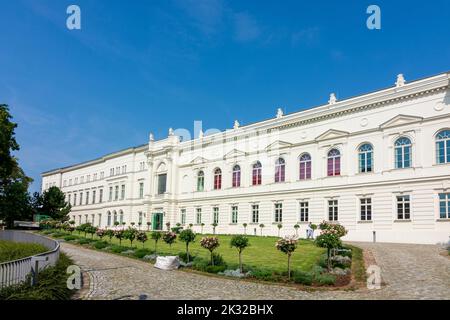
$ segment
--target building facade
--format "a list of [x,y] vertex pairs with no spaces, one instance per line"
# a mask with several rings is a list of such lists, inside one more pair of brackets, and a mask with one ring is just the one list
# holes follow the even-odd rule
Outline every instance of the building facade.
[[195,139],[182,139],[171,129],[166,139],[155,141],[151,134],[147,144],[113,153],[97,159],[76,165],[42,173],[42,190],[58,185],[72,206],[70,216],[77,224],[88,222],[101,227],[114,227],[114,222],[134,223],[137,227],[164,230],[168,221],[173,227],[178,223],[186,227],[191,224],[195,231],[212,232],[214,223],[216,233],[239,233],[271,235],[291,235],[295,233],[294,225],[299,225],[299,235],[304,236],[308,222],[317,224],[324,220],[342,224],[349,230],[345,240],[391,242],[418,243],[448,242],[450,234],[450,103],[449,73],[406,83],[402,75],[398,76],[394,87],[340,101],[332,94],[327,104],[310,109],[286,115],[279,109],[275,118],[243,126],[236,121],[232,129],[207,135],[201,133]]

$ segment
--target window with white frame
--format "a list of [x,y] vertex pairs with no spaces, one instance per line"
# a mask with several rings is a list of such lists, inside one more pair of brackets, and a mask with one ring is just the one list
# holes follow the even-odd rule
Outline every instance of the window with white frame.
[[114,176],[114,168],[110,168],[110,176]]
[[113,187],[109,187],[109,201],[112,201],[113,199]]
[[196,208],[196,224],[201,224],[202,222],[202,209],[200,208]]
[[275,203],[274,208],[274,221],[278,223],[281,223],[282,221],[282,203]]
[[67,201],[70,205],[71,203],[71,194],[68,194],[68,201]]
[[119,220],[120,224],[123,224],[124,220],[123,221],[124,215],[122,210],[120,210],[119,215]]
[[372,203],[371,198],[360,198],[360,220],[363,221],[371,221],[372,219]]
[[450,163],[450,130],[441,130],[436,136],[436,155],[437,163],[440,164],[446,163]]
[[92,203],[95,204],[96,200],[96,190],[93,190],[92,193]]
[[254,204],[250,207],[252,207],[252,223],[259,223],[259,204]]
[[410,218],[411,203],[410,202],[410,195],[402,195],[396,197],[397,201],[397,219],[400,220],[409,220]]
[[309,205],[308,201],[303,201],[299,202],[299,211],[300,209],[299,221],[304,222],[310,221],[309,220]]
[[143,212],[139,211],[138,214],[139,218],[138,219],[138,225],[141,226],[143,221]]
[[234,205],[231,208],[231,223],[235,224],[238,223],[238,206]]
[[76,206],[77,202],[77,195],[78,194],[74,193],[73,202],[73,206]]
[[108,211],[107,216],[107,226],[111,226],[111,212]]
[[443,219],[450,219],[450,193],[439,193],[439,210],[440,218]]
[[186,209],[182,208],[184,209],[181,209],[181,224],[184,225],[186,224]]
[[115,186],[115,191],[114,200],[118,200],[119,198],[119,186]]
[[219,222],[219,207],[213,207],[213,223],[218,224]]
[[395,168],[399,169],[402,168],[407,168],[411,167],[411,162],[412,152],[411,150],[412,146],[411,141],[409,138],[405,137],[401,137],[395,141]]
[[86,191],[86,197],[85,204],[88,205],[89,203],[89,191]]
[[104,177],[104,173],[102,170],[100,173],[100,179],[103,179]]
[[80,192],[79,205],[82,205],[83,203],[83,192]]
[[103,199],[103,189],[99,189],[99,203],[102,203]]
[[328,217],[329,221],[338,221],[338,200],[328,200]]
[[141,182],[139,184],[139,197],[141,200],[144,196],[144,184],[145,183]]
[[91,224],[94,225],[95,219],[95,214],[91,214]]
[[100,212],[98,215],[98,226],[101,227],[102,223],[102,215]]
[[124,200],[125,198],[125,185],[122,185],[121,188],[121,200]]
[[373,170],[373,148],[371,144],[367,143],[366,143],[361,146],[360,146],[358,150],[359,166],[359,172],[361,173],[365,173],[372,172]]

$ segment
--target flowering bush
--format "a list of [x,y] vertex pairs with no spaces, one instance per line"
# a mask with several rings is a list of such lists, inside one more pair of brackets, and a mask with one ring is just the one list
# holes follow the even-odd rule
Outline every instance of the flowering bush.
[[96,231],[96,235],[101,239],[106,235],[106,230],[103,229],[99,229]]
[[119,238],[119,245],[121,245],[121,242],[124,237],[124,230],[120,229],[114,231],[114,235],[118,240]]
[[213,251],[220,245],[219,243],[219,239],[216,237],[203,237],[200,242],[200,245],[204,248],[210,251],[211,259],[211,265],[214,266]]
[[128,229],[124,231],[124,238],[129,240],[132,248],[132,242],[136,239],[137,233],[138,231],[135,229],[131,227],[128,228]]
[[327,264],[328,270],[331,270],[331,260],[330,258],[331,254],[331,250],[339,247],[343,244],[342,243],[339,236],[340,233],[334,228],[325,228],[327,229],[322,229],[322,231],[320,235],[316,238],[315,242],[317,246],[322,247],[327,249]]
[[293,236],[291,237],[286,237],[277,241],[275,245],[277,249],[286,254],[287,254],[288,258],[288,278],[290,279],[291,272],[290,265],[290,261],[292,253],[296,250],[298,242],[297,238]]
[[157,251],[157,244],[161,237],[161,233],[157,231],[153,231],[151,234],[151,238],[155,241],[155,254]]
[[164,242],[170,245],[168,246],[171,246],[175,241],[177,236],[175,232],[165,232],[162,237]]
[[109,229],[107,230],[105,230],[105,236],[108,236],[109,238],[109,242],[111,242],[111,240],[114,235],[115,234],[113,230]]
[[239,257],[239,268],[241,273],[243,273],[242,255],[242,251],[247,247],[249,246],[249,240],[247,237],[240,235],[235,235],[237,236],[233,236],[230,242],[230,246],[238,249]]
[[144,243],[148,240],[147,234],[145,232],[141,231],[137,233],[136,237],[137,241],[141,242],[143,247],[144,247]]
[[186,251],[187,261],[189,264],[189,244],[190,242],[194,242],[196,235],[192,230],[193,229],[188,229],[181,231],[179,238],[182,241],[186,243]]
[[323,232],[327,230],[333,233],[340,238],[346,235],[348,231],[346,230],[344,226],[337,224],[332,224],[328,222],[324,221],[319,225],[319,227],[322,231]]

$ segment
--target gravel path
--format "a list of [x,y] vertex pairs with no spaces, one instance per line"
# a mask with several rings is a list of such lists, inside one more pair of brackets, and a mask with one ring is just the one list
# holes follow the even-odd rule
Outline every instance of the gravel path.
[[120,256],[92,250],[61,242],[62,249],[88,274],[90,281],[90,288],[83,294],[83,299],[138,299],[140,295],[145,294],[150,299],[249,299],[253,300],[274,299],[295,299],[299,300],[312,299],[450,299],[450,259],[440,255],[438,247],[429,245],[421,245],[354,243],[359,247],[370,250],[381,269],[381,273],[385,286],[378,290],[361,289],[353,291],[316,291],[310,292],[302,291],[292,287],[213,277],[179,271],[163,271],[155,268],[148,263]]

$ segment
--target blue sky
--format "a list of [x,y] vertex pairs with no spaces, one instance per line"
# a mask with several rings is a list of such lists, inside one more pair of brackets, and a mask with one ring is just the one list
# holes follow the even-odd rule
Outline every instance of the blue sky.
[[[27,174],[35,179],[32,191],[40,188],[40,172],[87,160],[124,148],[146,143],[149,132],[154,132],[156,138],[165,138],[169,127],[193,129],[193,120],[203,120],[203,128],[231,128],[235,119],[244,124],[273,117],[278,106],[288,113],[326,103],[330,92],[335,92],[340,99],[393,85],[397,73],[404,73],[407,80],[419,78],[450,70],[450,1],[289,1],[163,0],[159,1],[17,0],[0,0],[2,16],[0,60],[0,102],[9,104],[15,120],[19,123],[17,137],[22,149],[16,154]],[[71,3],[81,7],[82,30],[66,29],[66,9]],[[381,7],[381,30],[369,30],[366,26],[366,9],[371,3]]]

